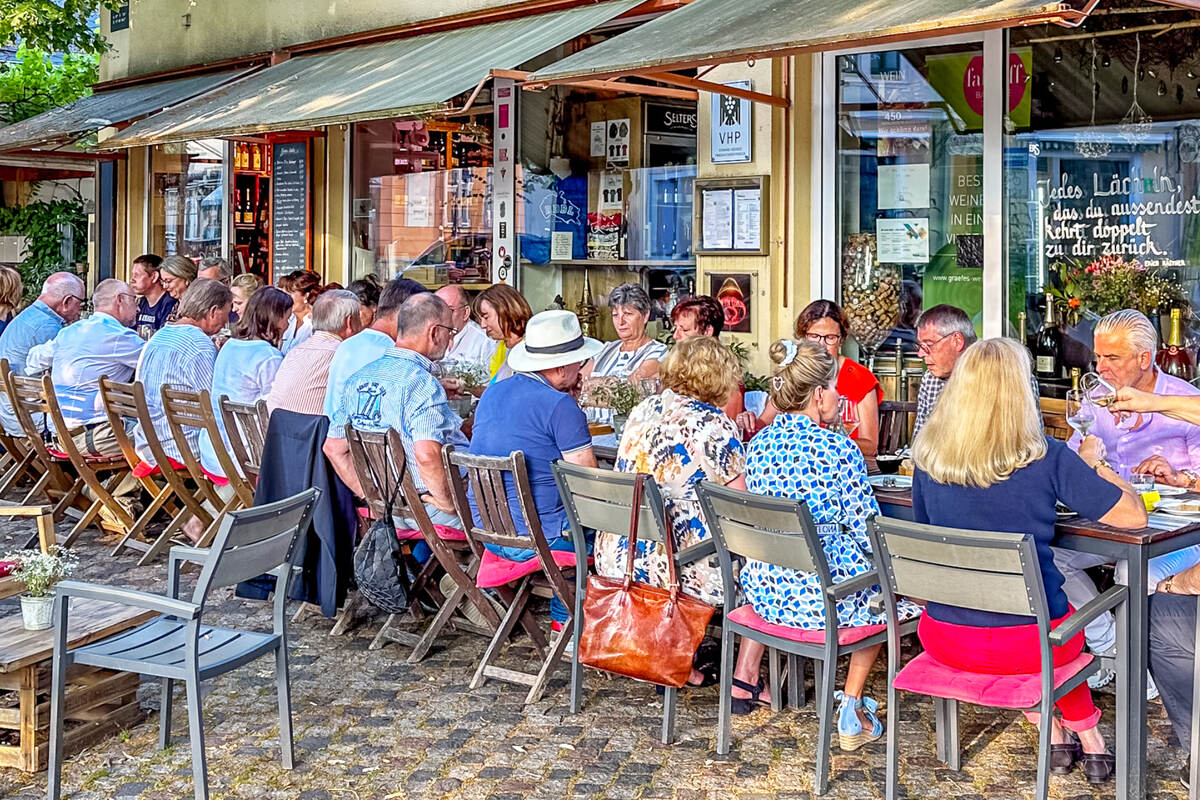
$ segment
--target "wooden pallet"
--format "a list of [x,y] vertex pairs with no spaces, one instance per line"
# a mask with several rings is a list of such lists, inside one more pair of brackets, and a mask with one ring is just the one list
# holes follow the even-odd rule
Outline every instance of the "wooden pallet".
[[[141,678],[136,674],[86,667],[68,670],[65,704],[66,730],[64,740],[65,755],[69,756],[88,746],[142,721],[147,714],[138,703],[136,694]],[[13,767],[29,772],[41,771],[47,767],[50,715],[50,663],[43,662],[12,673],[0,673],[0,731],[15,731],[20,744],[0,745],[0,767]]]

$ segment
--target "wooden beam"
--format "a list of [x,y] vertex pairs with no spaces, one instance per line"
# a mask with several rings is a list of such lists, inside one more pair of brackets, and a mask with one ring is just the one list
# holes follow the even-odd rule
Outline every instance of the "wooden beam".
[[[593,80],[579,79],[561,85],[627,94],[636,94],[646,96],[698,101],[698,93],[693,90],[671,88],[646,84],[637,84],[614,80]],[[547,88],[546,84],[526,83],[521,86],[526,90],[538,91]]]
[[786,108],[790,107],[790,101],[786,98],[739,88],[726,86],[708,81],[682,76],[668,72],[655,72],[653,73],[638,73],[644,77],[663,83],[689,88],[695,90],[727,95],[780,108]]

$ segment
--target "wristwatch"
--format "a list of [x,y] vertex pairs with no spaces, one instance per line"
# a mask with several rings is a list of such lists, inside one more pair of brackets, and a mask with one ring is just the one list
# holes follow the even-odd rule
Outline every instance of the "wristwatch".
[[1173,594],[1173,580],[1176,575],[1171,575],[1162,581],[1160,585],[1162,590],[1166,593]]
[[1106,459],[1102,458],[1097,460],[1092,468],[1097,470],[1102,467],[1110,470],[1114,470],[1113,469],[1110,463]]

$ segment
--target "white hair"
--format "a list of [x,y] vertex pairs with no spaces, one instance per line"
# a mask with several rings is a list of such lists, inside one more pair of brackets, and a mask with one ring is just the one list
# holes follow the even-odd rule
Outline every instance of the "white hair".
[[1095,327],[1095,336],[1115,334],[1123,335],[1130,346],[1134,348],[1135,353],[1150,352],[1153,356],[1157,351],[1158,335],[1153,325],[1145,315],[1135,309],[1124,309],[1105,315]]

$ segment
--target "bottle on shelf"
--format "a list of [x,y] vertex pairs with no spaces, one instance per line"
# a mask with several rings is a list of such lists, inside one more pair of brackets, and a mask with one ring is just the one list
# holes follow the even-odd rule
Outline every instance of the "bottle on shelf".
[[233,220],[236,225],[240,221],[241,197],[241,191],[235,189],[233,199]]
[[235,169],[244,169],[244,157],[245,153],[244,148],[244,144],[240,142],[235,144],[234,152],[235,150],[234,161]]
[[1043,325],[1036,338],[1034,346],[1035,374],[1040,380],[1059,380],[1062,376],[1062,336],[1056,322],[1053,295],[1048,293],[1046,297],[1046,306]]
[[1165,343],[1160,347],[1156,360],[1158,367],[1165,373],[1189,382],[1195,377],[1196,366],[1191,353],[1187,348],[1184,341],[1181,309],[1177,307],[1170,311],[1170,333]]
[[261,171],[262,167],[262,150],[261,145],[256,144],[252,146],[252,169],[255,171]]

